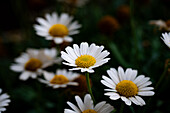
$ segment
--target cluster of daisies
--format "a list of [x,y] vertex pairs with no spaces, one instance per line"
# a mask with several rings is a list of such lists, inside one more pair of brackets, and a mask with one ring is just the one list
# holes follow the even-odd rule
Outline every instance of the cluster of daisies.
[[[60,51],[55,48],[34,49],[30,48],[26,50],[26,52],[22,53],[21,56],[15,59],[15,63],[10,66],[10,69],[16,72],[21,72],[19,79],[24,81],[30,79],[28,78],[36,79],[40,82],[46,84],[46,85],[55,89],[60,88],[65,88],[69,85],[74,86],[78,86],[80,83],[73,81],[81,75],[80,73],[75,73],[71,71],[75,70],[79,70],[83,73],[95,73],[94,69],[108,62],[111,59],[106,57],[110,54],[107,50],[104,50],[104,46],[99,46],[93,43],[89,45],[87,42],[83,42],[79,45],[75,44],[71,47],[69,46],[65,48],[65,51]],[[120,98],[125,104],[130,106],[133,103],[142,106],[146,104],[144,100],[140,96],[153,96],[154,94],[153,87],[149,86],[152,84],[149,77],[145,77],[144,75],[137,75],[138,71],[130,68],[124,70],[121,66],[117,68],[110,68],[107,72],[107,76],[103,75],[100,83],[107,87],[105,90],[107,92],[103,95],[109,96],[110,100],[116,100]],[[64,42],[72,42],[73,40],[72,35],[78,34],[81,26],[77,21],[73,21],[73,16],[63,13],[59,16],[55,11],[54,13],[45,15],[45,19],[43,18],[38,18],[36,19],[39,24],[34,25],[35,30],[37,35],[43,37],[47,40],[51,40],[56,44],[61,44]],[[66,102],[72,109],[64,109],[64,113],[109,113],[114,110],[114,107],[104,101],[100,102],[95,105],[90,94],[86,94],[84,98],[84,103],[79,96],[74,96],[77,103],[77,106],[70,102]],[[72,67],[71,69],[57,69],[55,73],[46,71],[46,68],[55,64],[61,64],[61,62],[65,65]],[[10,101],[8,94],[2,94],[0,97],[0,112],[6,109],[2,106],[7,106]],[[169,48],[170,46],[170,33],[164,33],[162,39]],[[62,53],[60,58],[59,53]],[[0,91],[1,94],[1,88]]]

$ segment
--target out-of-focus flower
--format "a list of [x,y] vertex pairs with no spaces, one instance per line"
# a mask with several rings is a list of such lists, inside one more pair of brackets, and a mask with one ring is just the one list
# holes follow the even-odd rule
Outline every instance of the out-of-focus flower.
[[0,113],[3,111],[7,111],[6,110],[5,106],[7,106],[10,104],[8,103],[12,101],[9,99],[9,95],[5,93],[3,94],[1,94],[2,93],[2,89],[0,87],[0,109]]
[[46,40],[55,40],[53,41],[57,44],[59,44],[63,43],[63,41],[67,42],[71,42],[73,41],[72,37],[70,37],[71,35],[78,34],[79,32],[78,28],[82,27],[81,26],[77,21],[71,22],[73,19],[73,17],[68,15],[69,14],[63,13],[62,13],[60,17],[55,12],[50,15],[51,14],[47,14],[45,15],[46,19],[40,18],[35,19],[37,20],[37,22],[41,25],[34,25],[35,31],[36,29],[36,34],[40,36],[45,37]]
[[87,3],[89,1],[87,0],[59,0],[57,1],[62,2],[72,6],[81,7]]
[[165,69],[168,65],[169,66],[167,72],[168,77],[170,74],[170,59],[168,59],[170,58],[166,59],[165,64]]
[[170,32],[168,33],[162,33],[163,38],[162,36],[161,38],[168,47],[170,48]]
[[60,70],[59,68],[56,72],[56,74],[47,72],[44,72],[44,76],[45,80],[43,79],[39,79],[39,81],[45,84],[46,84],[51,87],[56,88],[64,88],[68,86],[69,85],[77,86],[78,84],[79,83],[73,81],[78,77],[79,77],[80,74],[71,72],[66,70],[67,69]]
[[170,31],[170,20],[165,21],[161,20],[153,20],[149,21],[149,24],[157,26],[159,29],[160,30]]
[[75,96],[75,99],[78,105],[78,107],[72,103],[71,102],[67,102],[67,103],[72,109],[73,110],[69,109],[65,109],[64,112],[65,113],[109,113],[114,110],[114,107],[109,104],[105,104],[107,103],[104,101],[100,102],[94,106],[93,102],[90,95],[88,94],[86,94],[84,98],[84,103],[79,96]]
[[96,46],[94,43],[89,46],[90,45],[86,42],[82,42],[80,45],[80,47],[76,44],[73,45],[73,48],[69,46],[70,47],[66,47],[66,52],[62,51],[61,52],[61,57],[66,61],[68,62],[63,62],[63,64],[74,67],[75,68],[69,69],[72,70],[81,70],[81,72],[88,72],[92,73],[95,71],[92,69],[100,66],[108,62],[109,59],[110,61],[110,58],[104,58],[107,57],[110,53],[106,50],[102,52],[102,51],[104,48],[104,46]]
[[149,81],[150,78],[143,75],[138,75],[140,76],[136,77],[137,75],[137,70],[132,70],[131,68],[127,68],[125,72],[124,71],[122,67],[118,67],[118,71],[114,68],[109,69],[111,70],[107,70],[109,77],[103,76],[101,77],[105,80],[101,80],[101,83],[109,88],[110,89],[105,89],[105,91],[108,91],[105,95],[110,97],[111,100],[116,100],[120,98],[128,105],[130,106],[132,103],[133,102],[134,104],[142,106],[145,105],[145,101],[139,96],[153,96],[154,94],[153,90],[152,92],[151,90],[155,89],[152,87],[147,87],[153,82]]
[[118,13],[116,13],[118,18],[120,22],[124,22],[128,20],[130,16],[130,9],[128,5],[123,5],[119,7],[118,6],[117,12]]
[[[87,93],[88,91],[87,85],[86,78],[84,75],[80,75],[79,77],[74,80],[74,82],[76,82],[80,85],[76,86],[72,86],[71,89],[72,94],[83,95]],[[92,87],[92,83],[90,79],[90,81]]]
[[100,21],[99,22],[98,26],[101,32],[106,35],[113,35],[113,33],[117,31],[120,27],[119,23],[116,18],[113,17],[108,15],[109,16],[106,16],[102,17]]
[[26,80],[30,77],[36,79],[38,75],[42,74],[43,67],[44,68],[45,68],[53,64],[54,63],[59,63],[63,60],[59,57],[60,58],[56,58],[57,54],[57,52],[55,48],[51,48],[53,49],[39,49],[41,50],[35,49],[27,49],[26,53],[22,53],[21,56],[15,59],[16,64],[12,64],[10,67],[11,70],[18,72],[22,72],[22,73],[19,78],[21,80]]

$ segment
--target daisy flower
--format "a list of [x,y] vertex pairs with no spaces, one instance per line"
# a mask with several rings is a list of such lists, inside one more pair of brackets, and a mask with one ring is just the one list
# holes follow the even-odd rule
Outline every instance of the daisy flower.
[[27,51],[26,52],[21,54],[21,56],[15,59],[16,64],[12,64],[10,67],[11,70],[18,72],[22,72],[19,78],[21,80],[26,80],[30,77],[35,79],[36,77],[42,73],[43,68],[45,68],[53,64],[54,63],[59,63],[61,62],[61,58],[56,58],[57,54],[57,52],[55,48],[51,48],[53,49],[39,49],[41,50],[35,49],[27,49]]
[[161,38],[168,47],[170,48],[170,32],[168,33],[162,33],[163,38],[162,36]]
[[86,94],[84,98],[84,103],[79,96],[75,96],[75,99],[78,105],[78,107],[72,103],[71,102],[67,102],[67,103],[72,109],[73,110],[67,109],[66,110],[65,108],[64,113],[109,113],[115,109],[109,104],[105,104],[107,103],[104,101],[100,102],[94,106],[93,102],[90,95],[88,94]]
[[145,105],[145,101],[139,96],[153,96],[154,94],[154,92],[150,90],[153,90],[154,88],[153,87],[149,87],[150,84],[153,84],[148,80],[151,78],[147,77],[143,76],[145,75],[139,75],[137,78],[137,70],[132,70],[131,68],[127,68],[125,72],[124,71],[122,67],[118,67],[118,71],[114,68],[109,69],[111,70],[107,70],[109,77],[103,76],[101,77],[105,80],[101,80],[101,83],[111,89],[105,89],[105,91],[108,91],[105,95],[110,97],[111,100],[116,100],[120,98],[128,105],[130,106],[132,103],[133,102],[134,104],[142,106]]
[[51,73],[44,71],[44,76],[45,80],[43,79],[39,79],[40,82],[46,84],[51,87],[56,88],[64,88],[68,86],[69,85],[77,86],[79,84],[76,82],[74,82],[75,79],[79,77],[80,74],[71,72],[72,71],[68,71],[65,69],[61,69],[63,70],[58,69],[57,71],[56,69],[56,74],[52,73]]
[[58,0],[59,2],[63,2],[67,4],[72,5],[77,7],[81,7],[87,3],[89,1],[87,0]]
[[81,72],[88,72],[92,73],[95,71],[92,69],[100,66],[106,63],[107,63],[110,58],[104,58],[106,57],[110,54],[107,50],[103,51],[102,51],[104,48],[104,46],[96,46],[94,43],[89,46],[87,42],[82,42],[80,45],[80,47],[76,44],[73,45],[73,48],[68,46],[65,50],[66,50],[66,52],[62,51],[61,52],[61,57],[66,61],[68,62],[63,62],[63,64],[75,67],[69,70],[81,70]]
[[77,21],[71,22],[73,19],[73,17],[68,15],[69,14],[63,13],[62,13],[60,17],[56,14],[58,13],[53,12],[50,16],[50,14],[47,14],[45,15],[46,19],[40,18],[35,19],[37,20],[37,22],[41,25],[34,25],[35,31],[36,29],[36,34],[40,36],[45,37],[46,40],[55,40],[53,41],[57,44],[60,44],[64,42],[64,41],[67,42],[71,42],[73,41],[72,37],[70,37],[71,35],[78,34],[79,32],[78,28],[82,27],[81,26]]
[[153,20],[149,21],[150,26],[151,25],[154,25],[158,27],[160,29],[158,30],[163,30],[170,31],[170,20],[165,21],[161,20]]
[[2,92],[2,89],[0,89],[0,93],[1,95],[0,96],[0,113],[3,111],[7,111],[6,110],[5,106],[7,106],[10,104],[8,103],[12,101],[9,99],[9,95],[5,93],[3,94],[1,94]]

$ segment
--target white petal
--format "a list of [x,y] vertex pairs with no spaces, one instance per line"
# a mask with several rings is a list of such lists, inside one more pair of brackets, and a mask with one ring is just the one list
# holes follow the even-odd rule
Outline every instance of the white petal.
[[43,72],[44,78],[48,81],[49,81],[54,77],[54,73],[50,73],[45,71]]
[[76,101],[79,107],[82,112],[85,110],[85,107],[80,97],[79,96],[75,96]]
[[15,64],[14,64],[10,66],[10,69],[17,72],[22,72],[24,70],[24,66]]
[[112,80],[105,76],[102,76],[103,79],[114,87],[116,87],[116,85]]
[[101,80],[101,83],[106,86],[112,89],[115,89],[115,87],[109,83],[104,80]]
[[119,79],[117,75],[118,74],[116,74],[111,70],[107,70],[107,72],[108,74],[115,84],[118,84],[119,83]]
[[63,42],[63,38],[56,37],[55,36],[54,41],[56,44],[61,44]]
[[67,46],[69,47],[65,47],[67,48],[65,49],[69,56],[70,54],[71,57],[71,59],[72,57],[74,61],[75,60],[78,58],[74,51],[71,47]]
[[98,112],[101,108],[102,110],[102,108],[106,103],[107,102],[104,101],[100,102],[97,104],[96,105],[94,109],[94,110]]
[[26,71],[22,73],[19,78],[20,80],[24,80],[24,81],[28,79],[30,75],[30,74],[31,73]]
[[64,113],[82,113],[80,112],[76,112],[72,110],[68,109],[64,109]]
[[141,103],[137,101],[137,99],[133,97],[129,97],[129,98],[133,103],[137,105],[141,105]]
[[82,42],[80,45],[80,51],[81,55],[83,55],[87,54],[88,50],[88,43],[86,42]]
[[146,96],[153,96],[155,93],[152,91],[142,91],[137,93],[139,94],[137,95]]
[[80,113],[80,111],[75,105],[70,102],[67,102],[67,103],[75,112],[76,113]]
[[118,69],[118,71],[119,77],[121,81],[126,79],[125,76],[123,68],[119,66]]
[[138,99],[136,100],[142,104],[140,105],[145,105],[146,104],[144,100],[139,96],[135,96],[135,98]]
[[82,55],[80,53],[80,51],[79,46],[76,44],[73,45],[73,46],[75,54],[78,56]]
[[90,95],[88,94],[86,94],[84,98],[84,105],[87,107],[84,109],[93,109],[93,102]]
[[67,42],[72,42],[73,40],[73,38],[68,36],[64,37],[64,40]]
[[131,105],[131,101],[127,98],[123,96],[121,96],[121,98],[129,107]]

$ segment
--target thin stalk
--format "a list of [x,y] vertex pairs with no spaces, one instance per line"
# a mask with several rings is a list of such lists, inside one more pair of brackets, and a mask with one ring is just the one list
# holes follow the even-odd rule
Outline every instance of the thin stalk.
[[[158,88],[165,77],[167,71],[169,67],[169,61],[168,64],[164,69],[164,70],[157,83],[155,87],[155,93],[158,89]],[[147,103],[147,105],[144,110],[143,113],[144,113],[149,109],[148,105],[149,106],[152,100],[152,98],[150,97]]]
[[92,98],[94,104],[95,102],[95,101],[92,91],[90,83],[89,75],[88,71],[87,73],[85,73],[87,85],[88,91],[90,94]]
[[155,87],[155,90],[157,90],[160,84],[165,77],[167,71],[169,66],[169,62],[168,65],[165,67],[163,72],[157,83]]
[[124,104],[123,101],[120,108],[120,112],[118,113],[123,113],[124,108]]
[[132,36],[134,39],[134,46],[135,50],[134,53],[136,57],[137,55],[137,61],[139,57],[138,52],[139,54],[138,45],[138,40],[136,36],[136,30],[135,26],[134,13],[134,0],[130,0],[130,18],[131,32]]
[[127,67],[129,66],[127,62],[125,60],[122,55],[117,48],[117,47],[114,43],[110,43],[109,45],[111,49],[111,50],[115,57],[119,62],[122,66]]

